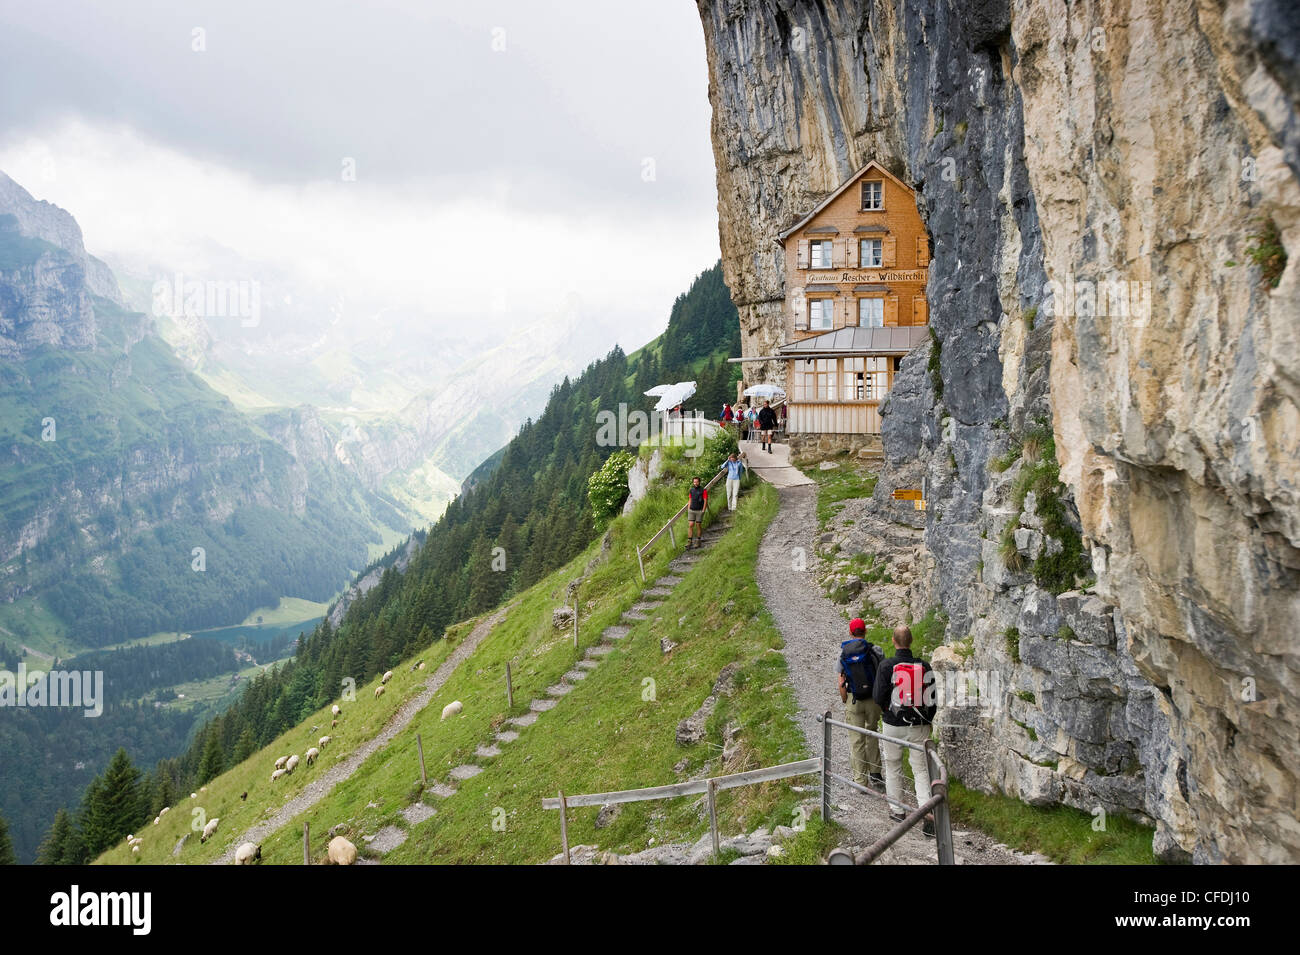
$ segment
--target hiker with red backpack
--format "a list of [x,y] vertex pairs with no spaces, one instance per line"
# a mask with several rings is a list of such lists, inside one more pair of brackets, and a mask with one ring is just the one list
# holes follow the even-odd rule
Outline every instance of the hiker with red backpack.
[[[893,632],[894,656],[884,661],[876,673],[873,696],[883,713],[883,735],[921,745],[931,738],[931,725],[935,715],[933,678],[930,663],[913,657],[910,649],[913,637],[909,627],[899,625]],[[881,747],[885,770],[886,792],[891,805],[890,818],[897,823],[906,816],[897,810],[902,804],[904,777],[902,763],[902,746],[883,740]],[[925,752],[908,748],[918,806],[931,797],[931,779]],[[935,831],[933,813],[923,819],[922,832],[932,837]]]
[[[839,693],[845,705],[845,722],[876,732],[883,713],[873,696],[875,678],[884,661],[883,652],[865,639],[866,625],[862,619],[854,618],[849,625],[851,639],[842,643],[837,668]],[[850,753],[853,778],[859,785],[880,791],[885,788],[885,781],[881,773],[879,746],[876,737],[852,732]]]

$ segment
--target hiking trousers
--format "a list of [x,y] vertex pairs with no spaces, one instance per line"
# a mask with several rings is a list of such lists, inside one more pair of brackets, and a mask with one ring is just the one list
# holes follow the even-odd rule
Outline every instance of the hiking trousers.
[[739,478],[726,478],[726,493],[728,505],[728,509],[732,511],[736,509],[739,490],[741,482]]
[[[851,733],[850,749],[851,765],[854,781],[864,786],[869,786],[868,774],[881,774],[881,765],[878,739],[858,733]],[[851,695],[845,703],[845,722],[869,730],[877,731],[882,715],[882,711],[872,698],[857,702]]]
[[[904,747],[888,741],[882,741],[881,746],[885,769],[886,791],[891,802],[890,813],[902,812],[904,780],[902,757]],[[931,796],[929,768],[924,751],[908,749],[918,807]],[[896,726],[885,723],[881,729],[885,736],[922,745],[931,737],[931,724]]]

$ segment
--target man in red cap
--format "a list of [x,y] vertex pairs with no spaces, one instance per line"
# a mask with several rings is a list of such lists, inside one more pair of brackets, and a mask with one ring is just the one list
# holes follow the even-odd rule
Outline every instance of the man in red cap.
[[[876,674],[883,660],[883,652],[865,639],[866,623],[860,618],[854,618],[849,625],[851,638],[841,644],[841,653],[837,663],[838,687],[841,698],[845,705],[845,722],[877,732],[883,711],[872,696]],[[873,736],[851,733],[851,764],[854,780],[860,785],[881,791],[885,789],[885,781],[882,775],[878,740]]]

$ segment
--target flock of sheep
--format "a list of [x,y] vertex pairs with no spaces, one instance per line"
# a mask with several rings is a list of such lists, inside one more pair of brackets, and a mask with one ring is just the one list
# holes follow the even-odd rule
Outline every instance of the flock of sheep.
[[[357,859],[356,846],[342,836],[335,836],[328,845],[328,859],[331,864],[352,865]],[[300,757],[296,754],[277,757],[270,777],[273,782],[294,772],[300,763]],[[261,845],[245,842],[236,849],[234,860],[235,865],[252,865],[261,859]],[[312,765],[333,739],[329,734],[319,737],[318,744],[306,750],[305,759],[306,765]],[[204,843],[214,836],[220,822],[220,817],[213,817],[204,825],[199,842]],[[457,700],[445,705],[440,718],[445,720],[463,711],[462,701]],[[374,693],[376,699],[384,694],[386,685],[393,676],[393,670],[384,673]],[[139,853],[143,840],[131,833],[126,840],[133,854]],[[341,707],[335,703],[331,708],[332,719],[331,727],[337,726],[342,713]],[[153,821],[154,826],[158,824],[171,807],[163,807]],[[425,665],[422,660],[411,665],[411,671],[423,670]],[[190,799],[197,799],[200,792],[207,792],[205,786],[190,795]],[[240,798],[246,800],[248,793],[244,792]]]

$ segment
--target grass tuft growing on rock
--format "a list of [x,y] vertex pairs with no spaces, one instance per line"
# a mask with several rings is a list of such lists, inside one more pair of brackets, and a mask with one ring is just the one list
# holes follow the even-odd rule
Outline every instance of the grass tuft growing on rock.
[[1118,815],[1107,815],[1103,832],[1094,830],[1094,815],[1066,806],[1035,807],[1001,794],[990,795],[969,789],[953,779],[949,791],[954,823],[979,829],[1017,850],[1040,853],[1055,862],[1065,864],[1144,865],[1158,864],[1152,850],[1154,830]]

